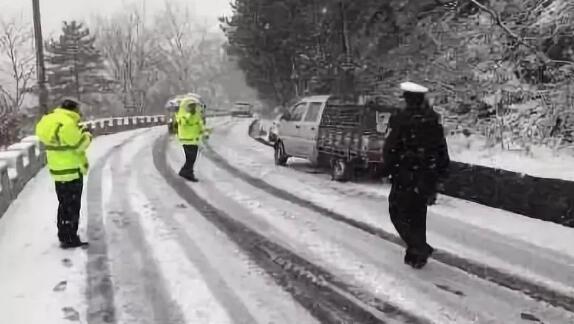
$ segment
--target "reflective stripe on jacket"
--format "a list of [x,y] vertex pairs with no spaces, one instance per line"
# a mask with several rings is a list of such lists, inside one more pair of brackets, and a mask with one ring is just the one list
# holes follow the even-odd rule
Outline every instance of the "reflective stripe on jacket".
[[181,102],[179,110],[176,115],[177,131],[177,136],[181,145],[198,145],[205,134],[205,129],[202,116],[200,112],[200,108],[198,107],[196,112],[192,114],[186,108],[188,104],[195,102],[191,100],[187,99]]
[[47,154],[47,162],[49,170],[54,180],[60,182],[65,182],[75,180],[88,173],[88,161],[86,155],[86,151],[91,143],[91,135],[82,131],[79,125],[80,115],[73,111],[61,108],[57,108],[51,113],[44,116],[36,126],[36,134],[45,146]]

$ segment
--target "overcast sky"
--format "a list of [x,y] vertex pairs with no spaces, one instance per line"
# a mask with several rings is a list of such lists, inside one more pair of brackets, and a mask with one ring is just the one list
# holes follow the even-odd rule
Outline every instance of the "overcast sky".
[[[60,31],[62,21],[74,19],[89,22],[91,16],[98,14],[107,15],[122,9],[124,5],[130,3],[145,4],[148,16],[155,10],[162,8],[166,0],[40,0],[43,27],[45,36],[47,37]],[[230,14],[229,0],[168,0],[189,6],[192,11],[208,20],[215,26],[217,25],[217,17]],[[32,9],[31,0],[0,0],[0,18],[9,17],[15,15],[24,14],[23,19],[31,21],[31,15]]]

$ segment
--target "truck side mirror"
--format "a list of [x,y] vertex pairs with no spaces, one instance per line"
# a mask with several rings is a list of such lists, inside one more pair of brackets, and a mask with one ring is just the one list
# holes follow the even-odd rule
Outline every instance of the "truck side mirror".
[[286,113],[282,115],[280,119],[280,120],[285,121],[289,121],[291,116],[290,115],[289,113]]

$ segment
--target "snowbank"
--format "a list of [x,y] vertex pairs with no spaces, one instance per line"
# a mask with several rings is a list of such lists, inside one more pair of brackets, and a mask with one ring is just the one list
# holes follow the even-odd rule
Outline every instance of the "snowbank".
[[472,135],[468,137],[461,134],[447,138],[451,159],[460,162],[500,169],[526,174],[537,177],[561,179],[565,180],[574,181],[574,156],[564,151],[553,151],[552,149],[544,147],[533,147],[529,154],[523,151],[503,150],[500,146],[490,147],[486,145],[486,140],[480,136]]

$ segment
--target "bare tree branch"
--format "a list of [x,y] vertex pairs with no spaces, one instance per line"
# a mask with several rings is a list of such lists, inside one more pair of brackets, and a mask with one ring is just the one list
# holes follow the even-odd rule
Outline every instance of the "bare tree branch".
[[158,80],[156,70],[159,62],[156,35],[146,27],[141,13],[138,8],[128,8],[127,14],[121,14],[109,19],[99,19],[97,32],[99,36],[101,48],[109,68],[117,83],[116,93],[120,96],[125,107],[135,107],[137,112],[144,112],[148,103],[144,95]]
[[27,25],[21,25],[17,23],[16,18],[9,21],[0,21],[0,54],[7,62],[7,67],[1,69],[8,77],[10,84],[8,88],[0,86],[0,91],[7,101],[13,110],[19,110],[22,106],[26,96],[29,91],[28,86],[34,77],[35,71],[33,48],[33,35],[31,27]]
[[473,4],[482,10],[486,12],[492,17],[495,22],[506,34],[519,43],[532,50],[542,62],[547,63],[572,64],[574,64],[574,62],[572,61],[554,60],[550,59],[547,55],[534,46],[525,41],[525,39],[514,32],[507,26],[505,25],[500,16],[496,11],[482,4],[476,0],[470,0]]

